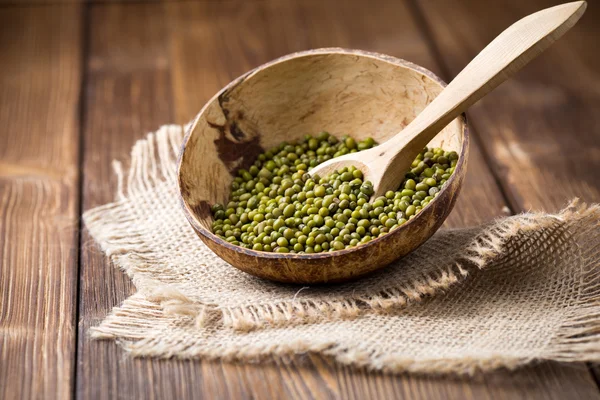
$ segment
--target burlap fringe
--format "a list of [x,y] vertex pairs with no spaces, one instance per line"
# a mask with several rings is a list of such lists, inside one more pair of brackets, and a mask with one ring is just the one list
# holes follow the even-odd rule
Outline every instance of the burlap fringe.
[[[153,249],[145,248],[140,233],[136,234],[131,228],[123,229],[117,224],[107,227],[106,220],[123,222],[127,219],[144,218],[133,212],[124,212],[120,201],[151,194],[153,188],[174,182],[176,178],[175,160],[183,136],[184,128],[178,125],[167,125],[136,143],[132,150],[130,169],[126,175],[120,162],[115,161],[113,165],[118,179],[117,201],[95,209],[85,214],[85,222],[98,241],[119,245],[104,249],[110,258],[119,257],[119,263],[133,280],[136,287],[143,288],[148,298],[160,303],[166,313],[194,316],[199,327],[216,321],[239,331],[248,331],[259,328],[316,322],[341,318],[349,319],[358,317],[365,311],[389,312],[445,290],[466,278],[473,266],[481,270],[503,252],[507,242],[517,235],[527,235],[529,231],[537,233],[555,224],[560,220],[569,224],[583,218],[597,218],[600,214],[599,207],[595,205],[589,207],[576,200],[556,216],[544,214],[526,214],[493,223],[468,246],[467,252],[434,275],[424,275],[407,285],[402,283],[370,296],[322,301],[293,299],[279,303],[261,304],[222,308],[216,305],[204,304],[189,298],[173,287],[143,280],[138,273],[146,254],[151,254]],[[106,218],[107,213],[120,213],[110,218]],[[97,225],[101,225],[103,229],[93,229]]]
[[513,369],[529,361],[520,357],[511,357],[492,355],[487,358],[473,357],[424,360],[372,353],[351,348],[332,342],[317,345],[300,340],[289,343],[276,343],[248,348],[212,348],[200,342],[192,344],[182,341],[163,343],[154,339],[148,334],[154,329],[161,328],[174,322],[157,303],[147,300],[140,294],[135,294],[129,298],[109,316],[105,320],[100,327],[92,329],[91,334],[92,338],[118,340],[120,345],[133,356],[151,356],[163,358],[176,357],[180,359],[202,358],[228,361],[257,362],[291,362],[306,354],[320,354],[344,365],[393,373],[408,372],[435,374],[471,374],[502,368]]

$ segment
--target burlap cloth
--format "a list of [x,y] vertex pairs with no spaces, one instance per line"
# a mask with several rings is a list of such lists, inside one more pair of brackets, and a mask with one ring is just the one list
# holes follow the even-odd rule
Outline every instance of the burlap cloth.
[[333,286],[303,287],[267,282],[238,271],[217,257],[200,241],[186,221],[178,203],[176,183],[176,159],[183,134],[182,126],[165,126],[134,146],[128,172],[115,162],[119,185],[116,202],[87,211],[83,216],[88,230],[113,262],[130,276],[138,290],[91,332],[93,338],[114,339],[134,356],[197,358],[219,358],[249,361],[287,358],[309,352],[320,353],[345,364],[395,372],[469,373],[502,367],[513,368],[535,360],[600,361],[600,207],[574,202],[558,214],[530,213],[505,218],[480,227],[440,231],[421,248],[380,272],[353,283]]

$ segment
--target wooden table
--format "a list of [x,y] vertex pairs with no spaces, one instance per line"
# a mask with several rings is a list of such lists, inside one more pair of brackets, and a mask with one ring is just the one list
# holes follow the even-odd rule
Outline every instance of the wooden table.
[[[218,89],[245,71],[280,55],[308,48],[338,46],[383,52],[421,64],[449,80],[500,31],[526,14],[553,4],[556,0],[500,1],[462,0],[325,1],[247,0],[156,2],[84,2],[61,0],[3,0],[0,6],[0,360],[0,398],[152,399],[223,398],[568,398],[599,398],[599,371],[586,364],[564,365],[548,362],[513,372],[502,371],[474,379],[384,375],[340,367],[316,356],[306,365],[242,365],[217,362],[131,359],[113,342],[89,340],[88,330],[135,290],[130,280],[104,257],[81,225],[81,212],[112,200],[116,183],[110,167],[113,159],[126,159],[133,142],[164,123],[189,121]],[[468,175],[462,196],[447,223],[451,227],[477,224],[502,215],[532,209],[557,210],[574,196],[590,202],[600,202],[600,55],[598,51],[600,5],[593,2],[579,24],[547,52],[468,112],[475,133]]]

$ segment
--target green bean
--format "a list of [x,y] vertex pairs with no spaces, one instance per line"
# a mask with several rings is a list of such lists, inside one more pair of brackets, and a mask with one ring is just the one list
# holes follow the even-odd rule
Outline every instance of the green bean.
[[458,153],[437,148],[425,148],[416,156],[397,191],[386,191],[385,195],[371,200],[374,190],[372,183],[364,180],[363,172],[354,166],[345,167],[325,177],[311,176],[310,169],[331,158],[373,147],[377,143],[371,138],[359,141],[346,135],[340,140],[324,131],[315,136],[307,135],[303,140],[279,145],[259,155],[256,161],[248,169],[239,169],[231,184],[231,194],[226,204],[212,204],[211,211],[213,216],[212,231],[224,240],[256,251],[311,254],[328,251],[335,251],[360,245],[382,236],[394,230],[416,216],[428,204],[433,201],[454,171],[459,159]]

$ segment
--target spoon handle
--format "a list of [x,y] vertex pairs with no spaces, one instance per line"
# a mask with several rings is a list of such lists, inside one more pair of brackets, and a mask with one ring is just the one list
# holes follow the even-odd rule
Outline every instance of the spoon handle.
[[573,26],[585,11],[586,1],[578,1],[545,9],[530,15],[513,24],[498,36],[473,59],[453,80],[402,132],[383,144],[379,156],[382,162],[381,167],[386,171],[385,175],[393,175],[395,170],[402,175],[416,155],[438,133],[448,124],[481,98],[520,69],[547,48]]

